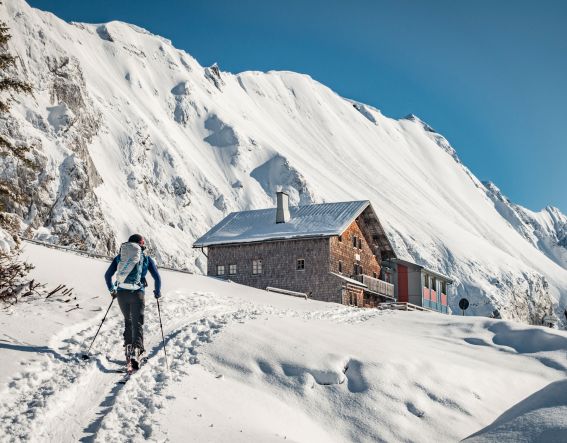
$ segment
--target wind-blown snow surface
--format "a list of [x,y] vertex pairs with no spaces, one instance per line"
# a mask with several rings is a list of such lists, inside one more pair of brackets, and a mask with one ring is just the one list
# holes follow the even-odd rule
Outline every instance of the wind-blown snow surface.
[[[289,72],[246,72],[236,75],[220,71],[217,67],[203,68],[190,55],[173,47],[170,42],[135,26],[119,22],[96,25],[65,23],[51,14],[32,9],[22,0],[6,0],[0,10],[13,35],[9,48],[20,57],[15,72],[35,87],[34,97],[22,97],[5,124],[9,137],[21,144],[32,144],[42,160],[41,174],[34,175],[28,203],[13,208],[37,237],[111,253],[133,230],[145,234],[160,262],[204,270],[204,257],[190,248],[193,242],[230,211],[271,207],[277,187],[289,191],[294,204],[370,199],[398,254],[453,277],[456,283],[449,301],[454,309],[460,297],[470,298],[472,311],[487,315],[497,309],[502,316],[538,324],[554,305],[567,303],[567,274],[564,257],[566,242],[556,234],[565,231],[565,218],[561,213],[553,230],[541,230],[542,240],[529,239],[500,210],[487,189],[460,161],[448,141],[414,116],[400,120],[389,119],[372,107],[345,99],[308,76]],[[8,157],[3,179],[23,190],[22,165]]]
[[[486,427],[498,429],[497,440],[486,434],[484,441],[508,441],[500,423],[510,418],[507,410],[521,414],[565,407],[565,379],[567,335],[563,332],[504,321],[427,313],[382,311],[356,308],[284,296],[202,276],[164,272],[161,308],[171,372],[166,372],[155,300],[147,296],[145,341],[149,362],[124,385],[118,384],[122,376],[113,372],[123,364],[121,340],[121,313],[114,305],[94,345],[91,360],[84,363],[79,357],[91,341],[110,301],[102,276],[109,263],[29,244],[25,245],[25,256],[36,265],[34,277],[51,285],[63,283],[73,287],[80,310],[56,300],[25,303],[8,312],[0,310],[0,442],[25,441],[178,441],[417,442],[456,442]],[[563,416],[557,413],[539,422],[539,435],[517,423],[513,434],[534,442],[546,431],[567,432]]]

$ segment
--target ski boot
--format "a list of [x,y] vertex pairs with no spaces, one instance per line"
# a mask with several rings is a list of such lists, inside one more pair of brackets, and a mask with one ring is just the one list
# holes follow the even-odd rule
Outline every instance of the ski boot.
[[137,346],[133,348],[133,353],[131,357],[132,365],[134,371],[138,370],[140,367],[143,361],[142,355],[144,354],[144,350]]
[[134,356],[134,352],[133,348],[131,344],[127,344],[125,347],[126,363],[126,370],[129,375],[134,371],[134,362],[133,358]]

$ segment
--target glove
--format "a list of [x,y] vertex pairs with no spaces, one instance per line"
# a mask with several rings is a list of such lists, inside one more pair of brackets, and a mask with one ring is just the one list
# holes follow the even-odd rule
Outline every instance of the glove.
[[114,298],[117,296],[117,291],[116,289],[112,289],[110,292],[111,297]]
[[161,297],[161,293],[155,290],[154,291],[154,295],[156,299],[162,298]]

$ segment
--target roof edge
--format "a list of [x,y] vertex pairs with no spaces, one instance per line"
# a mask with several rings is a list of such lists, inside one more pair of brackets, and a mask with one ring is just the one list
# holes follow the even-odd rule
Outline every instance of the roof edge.
[[448,283],[453,284],[454,280],[450,277],[437,271],[435,271],[427,267],[414,262],[409,261],[404,259],[396,258],[392,260],[397,263],[400,262],[403,264],[413,266],[421,269],[429,273],[441,278],[445,279]]

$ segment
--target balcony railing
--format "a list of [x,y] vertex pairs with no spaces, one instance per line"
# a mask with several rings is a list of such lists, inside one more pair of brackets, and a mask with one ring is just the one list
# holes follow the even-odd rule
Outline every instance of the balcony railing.
[[394,297],[394,285],[384,281],[364,274],[351,276],[352,278],[366,285],[368,290],[390,297]]

